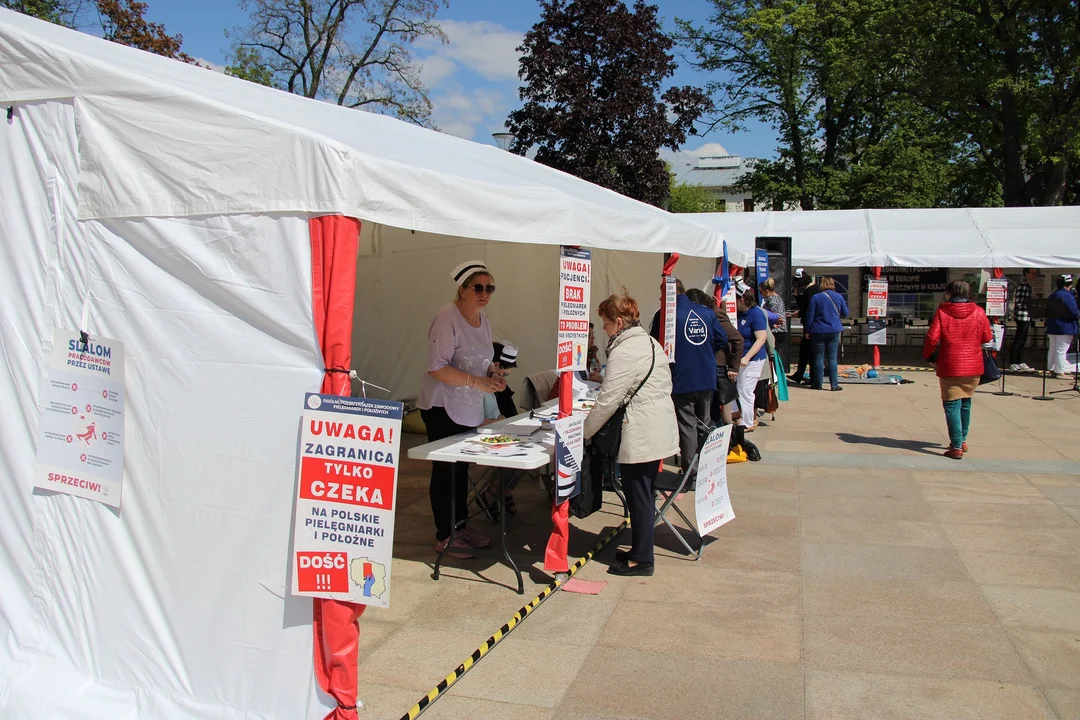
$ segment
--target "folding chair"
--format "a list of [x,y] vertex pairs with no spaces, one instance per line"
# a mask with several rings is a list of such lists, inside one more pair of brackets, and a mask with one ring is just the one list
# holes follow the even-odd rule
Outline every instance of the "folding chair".
[[[701,559],[704,543],[696,528],[696,523],[692,522],[675,503],[679,495],[686,491],[689,480],[696,470],[700,454],[695,456],[685,472],[681,473],[663,471],[658,474],[655,484],[655,499],[661,501],[661,505],[656,509],[655,517],[657,522],[663,521],[692,556],[697,560]],[[696,540],[698,547],[696,552],[683,535],[668,518],[667,514],[671,508],[675,510],[689,528],[692,538]]]

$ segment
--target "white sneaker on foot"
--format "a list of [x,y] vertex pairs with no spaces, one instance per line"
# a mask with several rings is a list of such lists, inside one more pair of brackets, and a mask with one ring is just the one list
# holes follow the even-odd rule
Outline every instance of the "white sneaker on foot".
[[1017,364],[1013,364],[1009,365],[1008,370],[1011,372],[1022,372],[1023,370],[1021,366]]
[[1031,367],[1025,363],[1020,363],[1020,367],[1023,372],[1035,372],[1035,369]]

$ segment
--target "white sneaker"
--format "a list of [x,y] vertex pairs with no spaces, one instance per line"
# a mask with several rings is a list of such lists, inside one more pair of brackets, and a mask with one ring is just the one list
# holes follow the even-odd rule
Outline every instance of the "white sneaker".
[[1013,363],[1007,369],[1011,372],[1022,372],[1023,368],[1018,364]]
[[1035,372],[1035,369],[1031,367],[1025,363],[1020,363],[1020,367],[1023,372]]

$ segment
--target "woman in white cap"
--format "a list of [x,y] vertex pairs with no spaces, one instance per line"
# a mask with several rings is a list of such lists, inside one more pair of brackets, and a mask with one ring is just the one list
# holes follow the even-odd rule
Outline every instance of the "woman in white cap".
[[[426,373],[423,378],[417,404],[426,427],[429,442],[472,430],[484,422],[484,395],[505,389],[505,381],[492,362],[494,350],[490,325],[484,311],[495,290],[493,277],[483,261],[468,261],[455,268],[451,275],[457,287],[454,301],[440,308],[429,329]],[[436,552],[446,550],[455,525],[454,542],[449,555],[460,558],[472,557],[467,550],[489,546],[491,540],[465,527],[468,514],[468,463],[433,462],[429,492],[436,528]]]

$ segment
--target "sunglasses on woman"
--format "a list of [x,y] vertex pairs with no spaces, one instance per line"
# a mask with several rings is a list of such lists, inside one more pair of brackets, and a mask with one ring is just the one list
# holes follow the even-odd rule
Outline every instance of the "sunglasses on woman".
[[469,287],[477,294],[486,293],[490,295],[494,293],[496,289],[496,285],[486,285],[477,283]]

